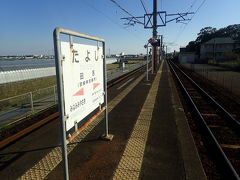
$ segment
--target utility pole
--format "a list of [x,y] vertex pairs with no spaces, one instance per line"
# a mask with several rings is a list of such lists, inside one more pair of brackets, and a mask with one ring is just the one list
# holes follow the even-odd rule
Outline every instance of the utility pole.
[[[152,47],[152,54],[153,60],[152,67],[155,72],[157,68],[157,47],[160,46],[157,41],[159,41],[157,38],[157,28],[160,27],[166,26],[166,24],[175,20],[177,24],[178,23],[182,23],[183,21],[192,20],[184,17],[190,14],[194,14],[195,13],[191,12],[170,14],[169,13],[168,15],[166,11],[158,11],[157,8],[157,0],[153,0],[153,12],[151,13],[147,13],[147,11],[143,4],[142,2],[142,4],[145,11],[145,12],[144,16],[138,16],[134,17],[117,3],[115,3],[117,2],[112,0],[113,4],[114,3],[130,16],[131,17],[125,17],[120,19],[122,19],[128,21],[124,24],[128,26],[132,26],[136,24],[137,23],[145,26],[144,27],[144,28],[149,29],[149,28],[153,29],[152,32],[152,38],[150,38],[148,42],[151,43]],[[174,17],[170,19],[167,18],[170,17]],[[156,20],[158,19],[159,21]]]
[[[152,38],[155,39],[157,38],[157,0],[153,0],[153,25]],[[152,67],[155,73],[157,66],[156,68],[157,64],[157,46],[155,45],[152,46],[153,52],[153,64],[152,62],[153,66]]]

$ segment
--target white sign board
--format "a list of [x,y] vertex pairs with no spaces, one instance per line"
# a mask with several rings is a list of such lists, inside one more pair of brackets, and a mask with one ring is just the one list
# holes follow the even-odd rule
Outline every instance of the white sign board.
[[104,79],[103,56],[103,47],[73,43],[71,47],[70,42],[61,42],[61,53],[63,61],[62,62],[62,71],[64,98],[64,112],[67,117],[66,122],[66,131],[68,131],[74,127],[75,123],[78,123],[102,104],[104,103]]

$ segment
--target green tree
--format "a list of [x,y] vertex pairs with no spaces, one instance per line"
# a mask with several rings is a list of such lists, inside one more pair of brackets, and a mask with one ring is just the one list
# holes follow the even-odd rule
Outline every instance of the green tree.
[[226,27],[219,29],[216,34],[216,37],[230,37],[235,40],[240,40],[240,24],[233,24],[235,25],[230,25]]
[[197,48],[197,45],[195,41],[190,41],[186,47],[187,51],[190,52],[195,52]]
[[215,35],[217,31],[217,29],[212,27],[204,27],[206,28],[202,28],[198,34],[198,36],[196,40],[195,40],[197,44],[199,43],[203,43],[213,38],[214,38]]

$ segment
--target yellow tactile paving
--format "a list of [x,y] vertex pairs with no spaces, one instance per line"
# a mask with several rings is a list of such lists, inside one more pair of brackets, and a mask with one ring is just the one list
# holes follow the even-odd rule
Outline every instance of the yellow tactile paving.
[[136,170],[140,171],[141,164],[142,162],[141,163],[141,158],[137,157],[126,156],[125,158],[121,160],[118,166],[118,168],[127,170],[132,171],[138,171]]
[[[43,179],[59,164],[62,160],[61,147],[56,147],[58,148],[55,148],[36,164],[21,176],[21,177],[18,178],[22,180],[29,179]],[[124,90],[113,99],[108,105],[108,112],[110,112],[136,85],[144,78],[145,74],[145,73],[139,77],[131,84]],[[90,131],[97,125],[98,125],[101,120],[103,120],[103,114],[101,114],[78,135],[73,141],[73,143],[76,142],[80,142]],[[70,153],[77,145],[78,144],[73,144],[68,147],[68,153]],[[131,174],[131,177],[135,175]]]
[[148,95],[145,101],[133,130],[129,140],[126,146],[122,157],[117,167],[113,176],[113,180],[124,179],[131,179],[135,180],[139,178],[142,163],[149,129],[156,97],[161,75],[163,64],[163,62],[155,78],[151,87]]
[[140,174],[136,171],[134,171],[123,169],[119,169],[115,174],[115,179],[118,180],[133,180],[137,179],[139,175],[137,174]]

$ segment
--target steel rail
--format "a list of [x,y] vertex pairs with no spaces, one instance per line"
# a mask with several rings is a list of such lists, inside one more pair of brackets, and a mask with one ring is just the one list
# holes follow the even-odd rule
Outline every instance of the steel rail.
[[134,70],[120,76],[108,82],[107,83],[107,88],[109,88],[119,83],[123,80],[129,77],[138,72],[146,66],[147,65],[144,65]]
[[[26,135],[32,132],[42,126],[53,120],[58,118],[59,116],[59,112],[55,112],[47,117],[35,123],[11,136],[7,138],[0,141],[0,149],[4,149],[6,147],[10,144],[16,141]],[[112,80],[107,83],[107,89],[108,89],[124,80],[125,79],[133,75],[143,69],[146,65],[144,65],[134,70],[120,76]]]
[[176,65],[172,63],[189,81],[206,97],[207,98],[223,113],[228,120],[240,130],[240,122],[237,120],[224,108],[213,98],[205,91],[194,81],[184,72],[177,66]]
[[[195,103],[187,91],[187,90],[182,82],[178,76],[171,63],[168,60],[168,63],[173,74],[177,80],[177,81],[190,102],[192,104],[193,108],[199,117],[201,121],[200,122],[205,134],[207,135],[209,141],[211,141],[210,145],[211,144],[214,147],[215,151],[219,156],[217,157],[220,157],[223,164],[220,164],[226,169],[224,169],[230,177],[228,178],[233,179],[240,180],[240,178],[233,166],[232,164],[227,157],[217,140],[212,132],[208,126],[204,118],[197,107]],[[183,72],[181,71],[180,71],[181,73]]]
[[43,119],[35,123],[13,135],[1,141],[0,142],[0,149],[4,148],[5,147],[11,143],[35,130],[36,129],[42,126],[50,121],[59,117],[59,112],[56,112]]

